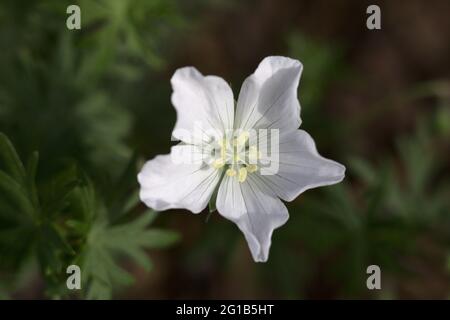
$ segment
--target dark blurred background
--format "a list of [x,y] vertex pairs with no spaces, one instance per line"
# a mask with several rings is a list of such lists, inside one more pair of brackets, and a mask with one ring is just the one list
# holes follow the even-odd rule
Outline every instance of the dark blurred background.
[[[38,198],[59,203],[58,210],[44,219],[62,240],[49,247],[46,235],[22,241],[28,232],[16,233],[11,211],[0,213],[0,298],[225,298],[296,298],[447,299],[450,295],[450,2],[446,0],[379,1],[271,0],[195,0],[191,1],[161,0],[40,0],[23,1],[3,0],[0,4],[0,131],[7,135],[22,159],[27,159],[36,150],[40,153],[36,181]],[[115,201],[136,193],[135,175],[143,161],[169,151],[176,113],[170,103],[170,78],[177,68],[192,65],[204,74],[219,75],[229,82],[236,96],[244,79],[269,55],[283,55],[302,61],[304,69],[299,88],[303,127],[314,137],[320,154],[347,165],[347,178],[339,185],[309,191],[287,204],[291,220],[275,232],[268,263],[254,264],[241,232],[216,212],[207,219],[207,211],[195,216],[182,209],[156,214],[152,226],[178,236],[161,246],[146,242],[138,256],[131,246],[109,248],[120,230],[103,234],[104,247],[92,249],[99,219],[112,228],[146,214],[144,206],[134,203],[132,213],[116,216]],[[81,292],[73,293],[63,289],[66,263],[78,262],[87,268],[89,260],[90,276]],[[96,272],[98,263],[92,256],[99,256],[111,248],[111,261],[122,270],[104,278]],[[76,166],[75,186],[62,196],[54,192],[56,182],[69,166]],[[382,267],[382,289],[370,291],[366,286],[366,267],[374,263]],[[381,30],[366,29],[366,7],[374,3],[381,7]],[[81,9],[81,30],[66,29],[66,7],[77,3]],[[82,203],[87,185],[97,199],[88,214],[78,214],[72,209]],[[114,186],[120,174],[130,162],[126,187],[119,193]],[[125,271],[131,281],[120,281]]]

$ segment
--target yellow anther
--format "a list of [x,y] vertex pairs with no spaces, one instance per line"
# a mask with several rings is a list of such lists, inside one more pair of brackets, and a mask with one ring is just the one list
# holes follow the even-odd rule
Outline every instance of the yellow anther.
[[243,167],[242,166],[239,170],[238,179],[239,182],[241,183],[245,181],[247,177],[247,169]]
[[223,158],[219,158],[215,160],[214,159],[213,166],[215,169],[219,169],[225,165],[225,162]]
[[246,168],[249,173],[253,173],[253,172],[257,171],[258,168],[257,165],[253,164],[251,164],[246,167]]
[[227,143],[226,139],[222,139],[219,143],[220,149],[220,157],[224,159],[225,159],[227,150]]
[[228,176],[232,177],[236,175],[236,170],[232,169],[227,169],[226,174]]

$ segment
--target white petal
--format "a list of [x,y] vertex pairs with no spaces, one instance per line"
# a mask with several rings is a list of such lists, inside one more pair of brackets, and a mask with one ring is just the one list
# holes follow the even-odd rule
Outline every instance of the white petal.
[[245,80],[242,86],[237,103],[236,120],[235,127],[242,129],[258,129],[262,128],[267,129],[271,128],[278,129],[283,128],[285,131],[298,129],[301,123],[300,116],[300,105],[297,96],[297,89],[302,69],[302,65],[299,61],[284,57],[266,57],[259,65],[255,72]]
[[[203,76],[199,71],[192,67],[186,67],[177,70],[171,80],[173,91],[172,98],[172,102],[177,112],[177,121],[173,132],[173,136],[178,139],[187,143],[195,143],[199,141],[206,140],[203,134],[210,136],[215,134],[218,139],[225,130],[232,129],[234,120],[234,100],[232,91],[228,84],[220,77],[212,76]],[[197,127],[202,127],[200,132]]]
[[220,185],[216,204],[218,211],[221,215],[237,224],[239,228],[244,234],[247,241],[254,260],[257,262],[265,262],[268,258],[273,230],[284,224],[288,219],[288,211],[284,204],[278,199],[274,193],[263,184],[254,179],[254,174],[248,176],[247,180],[240,184],[235,177],[229,177],[225,175]]
[[[345,175],[345,167],[337,162],[327,159],[319,155],[314,142],[310,135],[302,130],[297,130],[293,132],[280,134],[279,155],[279,160],[274,160],[262,159],[275,165],[273,170],[267,170],[272,175],[259,175],[258,180],[262,181],[270,188],[274,190],[279,197],[286,201],[292,201],[301,193],[308,189],[328,185],[336,184],[343,180]],[[267,153],[263,149],[263,153]]]
[[220,178],[220,171],[198,162],[190,163],[177,163],[171,156],[181,148],[194,147],[192,146],[176,146],[172,148],[171,154],[158,156],[146,163],[138,175],[138,180],[141,186],[140,194],[140,198],[147,206],[156,210],[161,211],[173,208],[184,208],[189,210],[194,213],[199,213],[206,207],[216,186]]

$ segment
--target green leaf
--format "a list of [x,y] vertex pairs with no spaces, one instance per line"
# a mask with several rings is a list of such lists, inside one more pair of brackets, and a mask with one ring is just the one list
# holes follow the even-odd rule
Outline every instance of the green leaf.
[[40,226],[38,230],[37,246],[39,260],[45,276],[54,276],[63,272],[64,265],[62,257],[65,253],[74,254],[72,249],[57,229],[55,225],[46,223]]
[[0,132],[0,169],[2,169],[13,178],[22,184],[25,182],[26,173],[23,164],[20,159],[14,147],[10,141],[7,136]]
[[140,237],[138,238],[142,244],[147,248],[165,248],[174,244],[179,240],[179,236],[176,232],[158,229],[152,229],[146,231],[142,233]]
[[86,298],[92,300],[108,300],[112,298],[112,287],[110,284],[97,280],[99,281],[94,281],[90,286],[88,292],[87,290]]
[[123,211],[125,212],[129,212],[132,210],[139,204],[140,200],[139,194],[139,190],[135,190],[137,191],[132,192],[131,196],[129,196],[125,203],[123,207]]
[[39,160],[39,156],[38,152],[34,152],[28,161],[26,170],[27,172],[27,188],[29,191],[30,197],[33,204],[36,208],[39,208],[39,200],[38,193],[35,180],[36,176],[37,168]]
[[4,172],[0,170],[0,197],[14,207],[17,211],[9,213],[12,214],[25,214],[33,218],[36,214],[33,206],[28,197],[25,189],[16,181],[11,177]]
[[86,297],[90,299],[101,299],[111,296],[114,286],[130,285],[134,280],[131,275],[120,267],[118,258],[123,257],[128,257],[141,266],[146,270],[152,269],[152,264],[145,250],[152,248],[164,248],[176,242],[179,238],[176,233],[159,229],[148,229],[149,224],[153,221],[156,216],[155,212],[150,210],[133,220],[119,224],[112,225],[106,220],[106,216],[95,221],[88,236],[88,240],[85,249],[83,268],[87,286],[86,293]]
[[154,229],[147,230],[146,228],[149,224],[149,222],[153,218],[144,214],[140,216],[140,217],[133,221],[124,225],[114,226],[110,228],[106,231],[106,235],[110,240],[105,244],[114,250],[122,250],[126,252],[128,248],[133,247],[158,248],[163,248],[174,244],[179,238],[176,233],[164,230]]
[[47,216],[53,216],[58,214],[67,204],[67,200],[69,196],[72,192],[78,185],[78,181],[71,181],[64,185],[63,185],[61,189],[57,190],[56,194],[54,197],[54,201],[51,203],[44,209]]
[[43,188],[44,192],[43,203],[43,207],[42,211],[46,217],[53,217],[61,213],[61,212],[69,203],[68,199],[71,194],[80,183],[79,172],[74,164],[62,171],[58,174]]
[[348,161],[350,169],[350,170],[366,183],[369,184],[373,183],[376,179],[377,175],[377,173],[374,169],[370,164],[370,163],[363,159],[354,157]]
[[39,153],[37,152],[33,152],[27,164],[27,167],[26,172],[28,176],[29,180],[34,181],[34,180],[36,177],[37,168],[39,160]]
[[[122,215],[127,213],[133,209],[139,202],[139,190],[135,190],[137,179],[136,181],[137,171],[137,154],[134,154],[129,160],[123,171],[113,184],[114,186],[107,196],[106,202],[110,205],[111,209],[109,212],[111,218],[113,222],[121,218]],[[131,190],[131,196],[130,197],[130,189]]]

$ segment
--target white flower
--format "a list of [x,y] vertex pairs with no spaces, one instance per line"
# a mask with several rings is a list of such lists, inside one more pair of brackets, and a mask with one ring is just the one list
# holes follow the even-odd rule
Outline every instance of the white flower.
[[[300,125],[300,106],[297,96],[297,89],[302,68],[300,61],[284,57],[267,57],[260,64],[254,73],[244,81],[235,107],[232,90],[222,78],[214,76],[204,76],[193,67],[177,69],[171,80],[173,89],[172,102],[177,112],[177,120],[172,136],[182,142],[172,148],[171,154],[158,156],[146,163],[137,177],[141,186],[140,198],[148,206],[159,211],[174,208],[185,208],[196,214],[205,209],[213,194],[217,190],[216,206],[219,213],[236,224],[244,234],[255,262],[267,261],[273,230],[288,221],[288,210],[281,200],[292,201],[306,189],[338,183],[344,179],[345,167],[338,163],[324,158],[318,154],[313,139],[304,131],[298,129]],[[269,150],[252,138],[256,132],[263,141],[259,129],[277,129],[265,134],[279,137],[273,145],[277,148]],[[176,161],[181,158],[190,161]]]

